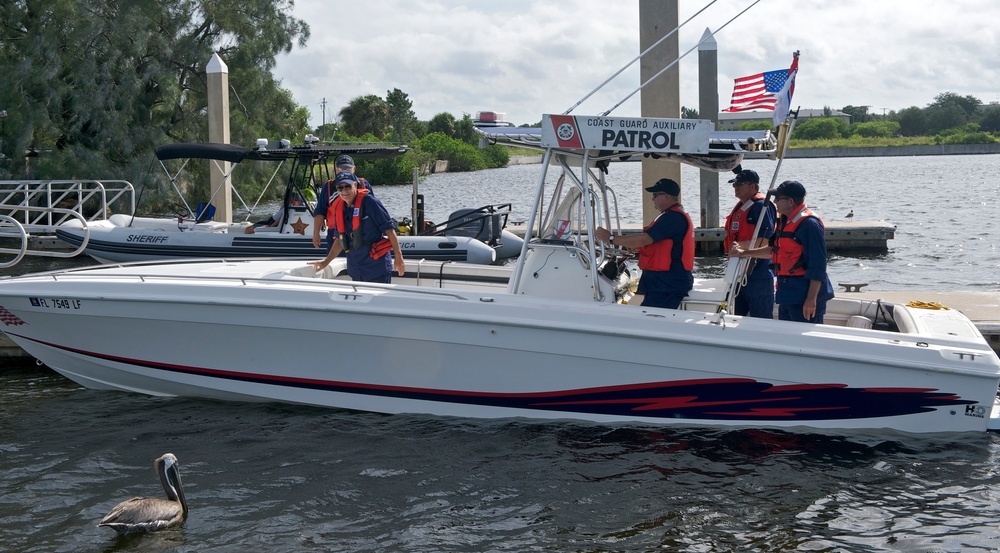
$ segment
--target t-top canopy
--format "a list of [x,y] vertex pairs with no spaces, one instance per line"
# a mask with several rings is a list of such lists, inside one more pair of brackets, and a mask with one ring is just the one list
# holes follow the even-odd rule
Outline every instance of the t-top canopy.
[[278,161],[303,157],[321,160],[343,154],[348,154],[355,158],[366,159],[374,159],[394,157],[402,154],[410,149],[406,145],[366,144],[318,146],[272,147],[268,146],[264,147],[252,148],[229,144],[213,143],[175,143],[162,145],[155,147],[155,154],[158,160],[187,159],[210,159],[236,163],[246,160]]
[[774,158],[777,145],[776,136],[769,130],[737,131],[712,131],[710,121],[688,119],[630,118],[594,116],[543,115],[542,127],[476,127],[476,131],[486,139],[498,144],[542,150],[552,149],[555,153],[581,158],[586,151],[592,161],[626,159],[636,155],[668,158],[710,170],[725,171],[736,167],[744,157],[759,158]]

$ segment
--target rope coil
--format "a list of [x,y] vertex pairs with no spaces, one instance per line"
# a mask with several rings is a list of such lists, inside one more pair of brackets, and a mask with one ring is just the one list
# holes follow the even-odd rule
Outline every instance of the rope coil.
[[923,309],[940,310],[950,310],[950,307],[945,306],[938,302],[928,301],[911,301],[906,304],[907,307]]

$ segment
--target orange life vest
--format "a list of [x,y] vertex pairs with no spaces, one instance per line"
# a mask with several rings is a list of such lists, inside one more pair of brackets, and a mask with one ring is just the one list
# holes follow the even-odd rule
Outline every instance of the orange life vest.
[[772,255],[772,261],[776,266],[775,274],[779,276],[803,276],[806,272],[806,260],[803,247],[794,237],[795,230],[805,219],[814,218],[823,227],[822,221],[802,203],[788,218],[782,217],[772,238],[775,244]]
[[[665,239],[639,248],[639,256],[638,265],[641,270],[662,271],[670,271],[672,266],[672,256],[674,243],[674,239]],[[643,228],[644,233],[654,224],[658,218],[668,211],[672,211],[682,214],[687,221],[688,227],[682,243],[680,262],[685,270],[692,271],[694,266],[695,242],[693,232],[693,224],[688,214],[681,208],[680,204],[675,204],[662,213],[648,225]]]
[[[733,242],[748,242],[752,237],[755,228],[747,223],[747,218],[752,207],[758,200],[765,200],[765,196],[759,192],[754,197],[744,202],[738,203],[733,209],[726,219],[726,235],[724,241],[724,247],[727,252]],[[766,202],[762,205],[762,209],[769,209]]]
[[[371,244],[370,255],[374,259],[379,259],[388,253],[392,248],[391,242],[384,236],[372,244],[364,240],[361,224],[363,217],[363,198],[369,191],[365,189],[358,189],[353,203],[354,213],[352,219],[352,224],[349,235],[351,248],[359,248]],[[344,214],[345,201],[338,195],[329,205],[327,213],[327,226],[334,229],[343,237],[348,234]],[[345,252],[350,250],[341,239]]]

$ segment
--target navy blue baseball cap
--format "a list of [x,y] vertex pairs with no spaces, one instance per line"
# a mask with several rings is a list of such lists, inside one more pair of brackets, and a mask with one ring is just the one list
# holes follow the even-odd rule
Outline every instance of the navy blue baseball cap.
[[672,179],[666,178],[662,178],[653,185],[645,188],[646,191],[651,192],[663,192],[669,195],[676,196],[680,196],[680,185]]
[[742,170],[736,174],[735,178],[729,180],[728,182],[732,184],[752,183],[759,184],[760,181],[759,176],[755,171],[751,170]]
[[350,182],[357,183],[358,181],[357,177],[350,171],[345,170],[337,173],[334,180],[334,185],[339,184],[342,182]]
[[803,185],[797,181],[791,180],[781,182],[773,191],[773,196],[786,196],[798,201],[805,199],[806,191]]
[[354,159],[350,156],[345,154],[337,157],[335,164],[336,167],[355,167]]

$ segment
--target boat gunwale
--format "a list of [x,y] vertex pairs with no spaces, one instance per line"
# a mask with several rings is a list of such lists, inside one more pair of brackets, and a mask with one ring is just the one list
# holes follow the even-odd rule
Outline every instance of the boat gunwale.
[[[604,315],[640,320],[673,318],[673,324],[694,325],[723,331],[746,324],[755,335],[738,341],[741,349],[760,353],[790,355],[804,358],[827,359],[830,352],[836,351],[838,360],[863,364],[872,364],[871,352],[840,351],[835,345],[818,349],[790,343],[785,345],[759,341],[759,334],[767,329],[756,329],[752,318],[682,310],[662,310],[603,303],[584,303],[476,290],[452,291],[401,284],[383,284],[290,275],[286,272],[276,271],[259,276],[111,274],[97,276],[120,282],[156,286],[178,281],[207,282],[226,289],[226,282],[242,287],[270,288],[275,287],[299,288],[303,293],[401,295],[422,298],[438,297],[463,302],[502,305],[496,298],[530,298],[529,306],[540,308],[542,313],[550,313],[546,306],[557,302],[564,311],[593,313],[590,307],[605,310]],[[945,336],[902,333],[821,324],[803,328],[804,323],[772,321],[785,324],[787,329],[801,329],[786,335],[824,341],[862,341],[881,348],[898,347],[938,353],[964,348],[986,361],[969,360],[976,365],[957,367],[940,354],[937,362],[892,356],[877,357],[879,366],[953,374],[961,370],[964,374],[994,378],[1000,375],[1000,362],[989,363],[987,354],[995,355],[984,340],[951,339]],[[734,345],[732,341],[723,342],[693,333],[675,337],[641,323],[618,330],[605,319],[600,322],[581,325],[577,319],[573,331],[596,335],[722,348]],[[406,310],[406,316],[421,319],[444,319],[467,324],[495,324],[533,330],[552,330],[552,320],[495,314],[488,322],[477,314],[459,312],[431,313],[424,310]],[[75,294],[74,299],[126,302],[138,301],[175,305],[205,305],[243,307],[242,298],[212,297],[208,299],[169,295],[151,296],[147,293],[123,294],[120,288],[113,299],[100,291],[85,295]],[[291,304],[257,297],[257,306],[270,309],[292,309],[321,313],[359,313],[359,309],[348,304],[318,304],[299,300]],[[59,282],[61,277],[69,277],[61,282],[92,280],[93,275],[71,271],[31,275]],[[399,310],[391,310],[364,302],[366,314],[399,315]]]

